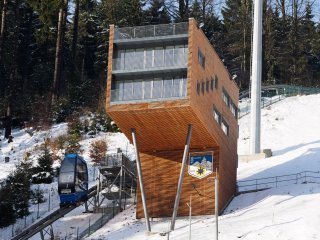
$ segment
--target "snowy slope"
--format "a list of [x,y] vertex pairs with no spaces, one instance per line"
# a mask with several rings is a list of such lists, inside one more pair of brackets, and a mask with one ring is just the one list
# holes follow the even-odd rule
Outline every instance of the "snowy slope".
[[[271,240],[308,239],[320,239],[320,209],[319,205],[320,193],[320,184],[295,184],[255,193],[245,194],[235,197],[223,215],[219,217],[219,239],[224,240],[242,239],[253,240],[266,239]],[[318,125],[320,117],[320,94],[310,96],[301,96],[288,98],[262,110],[262,148],[271,148],[274,156],[264,160],[248,162],[239,162],[238,179],[245,180],[311,170],[316,171],[320,170],[320,129]],[[151,222],[152,233],[146,234],[145,222],[134,218],[134,208],[123,212],[87,239],[124,239],[137,240],[146,239],[150,240],[161,239],[167,239],[167,236],[161,236],[160,234],[168,231],[170,219],[158,219]],[[215,221],[213,216],[205,216],[203,217],[195,217],[192,221],[192,239],[199,239],[204,240],[215,239]],[[240,119],[239,154],[246,154],[249,150],[249,133],[250,115]],[[176,230],[170,233],[170,239],[181,240],[188,239],[188,219],[184,218],[177,221]]]

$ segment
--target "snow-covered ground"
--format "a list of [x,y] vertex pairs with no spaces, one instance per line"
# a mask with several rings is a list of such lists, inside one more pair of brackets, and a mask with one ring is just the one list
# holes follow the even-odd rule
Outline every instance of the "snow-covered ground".
[[[283,240],[295,239],[299,240],[320,239],[320,209],[319,205],[320,193],[320,185],[312,182],[307,184],[293,184],[254,193],[244,194],[235,197],[219,220],[219,239],[226,240],[240,239],[253,240],[265,239],[272,240],[278,239]],[[295,173],[306,171],[320,171],[320,128],[317,123],[320,118],[320,95],[310,95],[287,98],[262,110],[262,139],[261,144],[263,149],[271,148],[273,152],[273,157],[262,160],[246,162],[239,162],[238,175],[238,180],[244,180]],[[153,219],[151,223],[152,233],[146,233],[145,220],[135,220],[135,208],[132,206],[119,214],[99,230],[85,239],[103,239],[118,240],[123,239],[142,240],[168,239],[168,235],[163,236],[169,229],[170,219]],[[23,130],[14,132],[14,143],[8,144],[0,141],[0,178],[4,178],[11,171],[14,164],[22,158],[23,153],[33,148],[38,140],[48,135],[66,131],[66,124],[57,125],[49,132],[37,132],[31,137]],[[57,237],[72,239],[76,236],[77,229],[88,225],[88,218],[92,221],[99,216],[92,214],[82,214],[83,208],[79,208],[53,225]],[[192,239],[199,239],[204,240],[215,239],[215,216],[198,216],[192,218]],[[122,134],[101,134],[96,137],[108,140],[109,152],[115,152],[118,147],[133,158],[133,148]],[[239,154],[248,154],[249,148],[250,114],[239,119],[240,131],[238,150]],[[169,239],[178,240],[188,239],[189,229],[187,218],[179,218],[176,223],[176,229],[169,234]],[[89,159],[89,146],[96,138],[88,138],[81,142],[84,158]],[[11,227],[4,229],[0,229],[0,238],[7,239],[11,237]],[[10,163],[5,163],[3,158],[10,154]],[[92,181],[94,181],[92,168],[90,166]],[[36,211],[36,205],[31,207],[31,211]],[[48,201],[43,206],[48,209]],[[23,227],[24,221],[21,222],[19,227]],[[39,239],[38,235],[32,239]],[[54,183],[50,188],[55,187]]]

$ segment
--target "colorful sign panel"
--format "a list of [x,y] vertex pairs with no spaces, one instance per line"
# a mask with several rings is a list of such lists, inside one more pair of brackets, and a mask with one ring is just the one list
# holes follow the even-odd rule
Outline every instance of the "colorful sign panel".
[[213,152],[197,152],[195,153],[190,153],[189,155],[188,174],[199,179],[201,179],[209,175],[213,172]]

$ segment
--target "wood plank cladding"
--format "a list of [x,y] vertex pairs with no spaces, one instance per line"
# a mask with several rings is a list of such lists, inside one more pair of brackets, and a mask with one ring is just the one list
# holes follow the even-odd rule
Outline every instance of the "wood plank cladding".
[[[145,187],[148,208],[150,217],[167,217],[172,215],[174,203],[178,182],[183,154],[183,149],[179,150],[174,150],[150,152],[141,153],[140,156],[142,161],[141,164]],[[189,202],[190,194],[192,197],[192,209],[193,215],[201,215],[214,214],[214,184],[213,177],[215,177],[215,173],[210,174],[208,177],[201,179],[194,178],[188,174],[188,168],[186,168],[179,207],[178,216],[187,216],[189,213],[189,207],[185,204]],[[214,155],[214,162],[213,167],[214,169],[218,168],[219,151],[218,148],[208,148],[207,151],[213,151]],[[137,201],[137,218],[141,218],[144,217],[143,208],[141,201]],[[190,149],[190,152],[196,152],[203,151],[203,149]],[[138,190],[137,199],[141,198],[140,192]],[[194,190],[192,183],[196,188]]]
[[[196,152],[213,151],[214,155],[213,170],[218,169],[219,185],[219,210],[223,209],[235,193],[236,187],[237,153],[238,124],[228,105],[223,101],[222,92],[226,91],[233,103],[238,104],[239,90],[216,53],[194,19],[189,19],[187,81],[187,96],[183,99],[169,100],[129,102],[123,103],[111,102],[111,89],[115,80],[112,71],[112,59],[115,51],[113,38],[115,30],[112,24],[110,30],[106,101],[106,110],[109,115],[132,143],[131,129],[135,127],[136,131],[148,208],[151,217],[171,217],[173,209],[187,132],[188,124],[192,124],[193,128],[190,146],[190,152]],[[186,169],[179,206],[178,216],[187,216],[189,210],[186,204],[192,195],[193,215],[214,214],[214,182],[215,172],[202,179],[198,179],[189,175],[187,167]],[[214,119],[213,108],[218,110],[229,128],[228,136],[224,133],[219,123]],[[143,208],[141,200],[140,190],[138,190],[136,218],[144,217]],[[200,64],[198,58],[198,51],[205,59],[204,64]],[[214,88],[211,87],[211,81],[214,81]],[[197,191],[191,185],[195,184]]]

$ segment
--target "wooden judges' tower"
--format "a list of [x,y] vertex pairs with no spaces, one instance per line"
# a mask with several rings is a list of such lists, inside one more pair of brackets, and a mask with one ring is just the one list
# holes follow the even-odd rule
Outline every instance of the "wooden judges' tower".
[[[172,215],[188,128],[188,124],[192,124],[192,133],[189,154],[195,158],[187,164],[197,163],[192,167],[186,167],[182,188],[178,216],[188,215],[189,208],[186,204],[192,194],[192,215],[214,214],[215,208],[214,196],[215,192],[214,179],[217,170],[219,177],[219,211],[224,208],[236,191],[237,149],[238,128],[237,119],[238,88],[209,42],[193,18],[189,22],[172,24],[119,28],[110,25],[108,73],[106,99],[106,108],[107,112],[120,128],[125,135],[132,141],[131,129],[135,128],[140,153],[141,165],[148,211],[150,217],[168,217]],[[139,190],[138,189],[137,212],[137,218],[144,217],[144,213]],[[204,163],[209,163],[203,168],[199,166]],[[209,161],[203,161],[204,155]]]

